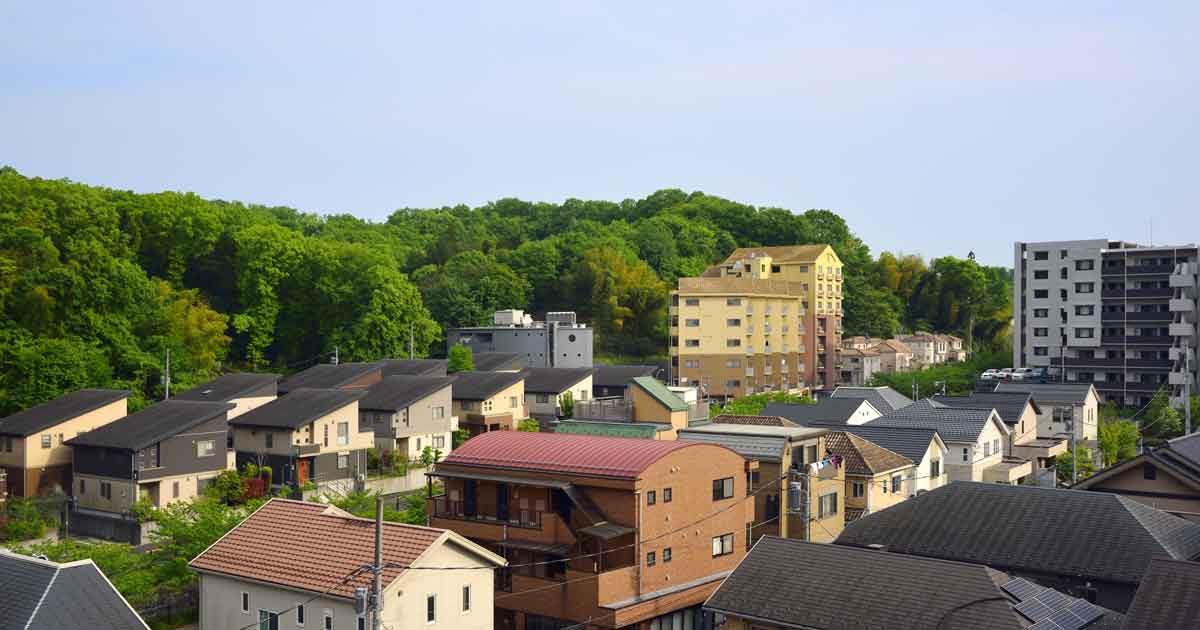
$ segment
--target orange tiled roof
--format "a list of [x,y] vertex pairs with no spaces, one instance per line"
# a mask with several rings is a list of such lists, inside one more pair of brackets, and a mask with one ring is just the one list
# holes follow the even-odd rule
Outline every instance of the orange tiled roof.
[[[355,587],[370,586],[372,576],[368,570],[345,584],[338,585],[347,575],[362,566],[373,562],[375,525],[372,520],[347,515],[344,511],[324,504],[277,499],[272,499],[189,563],[192,568],[317,593],[332,588],[331,597],[353,598]],[[446,530],[394,523],[384,523],[383,556],[385,562],[409,565],[445,534]],[[390,568],[383,571],[383,585],[391,584],[405,569]]]

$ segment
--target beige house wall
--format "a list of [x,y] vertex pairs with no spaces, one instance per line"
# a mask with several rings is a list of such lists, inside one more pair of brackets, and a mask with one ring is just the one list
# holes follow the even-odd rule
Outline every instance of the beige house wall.
[[[979,439],[972,444],[949,442],[950,451],[949,462],[946,467],[949,481],[982,481],[984,470],[1002,461],[1006,447],[1007,438],[1002,430],[993,422],[989,422],[980,435]],[[1001,447],[998,452],[990,450],[998,439]],[[968,448],[968,462],[963,461],[963,448]],[[988,444],[989,454],[985,456],[985,444]]]
[[1038,437],[1038,418],[1037,414],[1033,409],[1032,405],[1026,404],[1020,418],[1016,424],[1008,426],[1012,432],[1010,439],[1011,444],[1016,445],[1024,444],[1034,440]]
[[[556,395],[547,393],[543,394],[531,392],[525,392],[525,409],[531,416],[535,414],[548,415],[554,414],[561,401],[562,397],[569,391],[574,401],[589,400],[591,396],[593,380],[591,374],[576,383],[571,385],[569,389]],[[540,395],[546,395],[548,398],[546,403],[538,403],[536,398]]]
[[[58,465],[71,465],[71,448],[63,443],[80,434],[103,426],[127,415],[127,399],[120,399],[23,439],[13,437],[14,449],[13,453],[6,453],[0,447],[0,465],[13,466],[25,468],[42,468]],[[42,448],[42,435],[49,435],[51,439],[51,448]]]
[[[374,431],[360,431],[358,405],[357,401],[354,401],[296,430],[283,428],[273,429],[263,427],[231,426],[234,436],[234,447],[236,451],[285,455],[292,455],[296,446],[315,444],[321,448],[317,454],[337,453],[348,450],[366,449],[374,447]],[[338,444],[338,430],[339,423],[347,423],[349,430],[349,444]],[[266,433],[273,434],[273,447],[267,448],[266,442]]]
[[275,396],[264,396],[260,397],[235,398],[228,401],[236,406],[227,412],[227,418],[232,419],[239,415],[243,414],[272,401],[277,399]]
[[[454,399],[452,403],[453,415],[462,418],[464,414],[482,415],[486,417],[495,416],[506,416],[510,415],[515,419],[523,419],[528,417],[524,403],[525,398],[524,385],[523,379],[494,395],[485,401],[477,401],[479,405],[478,409],[464,410],[462,404],[464,400]],[[517,404],[511,404],[514,397]],[[490,402],[490,409],[485,411],[488,407]]]
[[[931,440],[924,456],[915,470],[915,491],[931,490],[948,483],[947,461],[952,455],[950,449],[941,444],[936,440]],[[940,474],[935,478],[932,474],[933,462],[939,462]]]

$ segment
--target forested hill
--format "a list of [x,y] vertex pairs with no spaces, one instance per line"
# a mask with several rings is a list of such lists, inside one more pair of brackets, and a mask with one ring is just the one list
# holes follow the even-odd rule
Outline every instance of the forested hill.
[[598,352],[651,357],[665,353],[667,290],[679,275],[695,275],[739,246],[831,242],[845,263],[845,327],[848,334],[890,335],[900,327],[963,331],[970,315],[976,315],[976,335],[1001,344],[1011,311],[1008,272],[949,257],[930,262],[885,254],[877,261],[837,214],[823,209],[794,214],[787,209],[750,206],[701,193],[661,190],[641,199],[617,202],[568,200],[561,204],[504,199],[476,208],[401,209],[379,224],[346,215],[320,216],[289,209],[204,199],[191,193],[138,194],[58,180],[29,178],[3,166],[0,181],[0,416],[86,385],[126,387],[135,391],[135,402],[160,397],[163,354],[170,349],[175,389],[201,382],[224,369],[292,371],[311,365],[338,346],[343,361],[405,355],[411,325],[418,354],[440,354],[442,327],[487,322],[494,309],[575,310],[598,330]]

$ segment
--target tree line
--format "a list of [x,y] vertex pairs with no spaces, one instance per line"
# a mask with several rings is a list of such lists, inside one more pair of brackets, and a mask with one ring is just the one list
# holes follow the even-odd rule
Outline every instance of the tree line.
[[888,337],[903,328],[965,332],[970,322],[984,344],[1003,345],[1011,312],[1008,270],[980,266],[968,259],[880,255],[878,260],[835,212],[751,206],[707,194],[670,189],[619,202],[570,199],[558,204],[505,198],[476,207],[402,208],[376,223],[345,214],[322,216],[293,209],[205,199],[191,193],[169,192],[146,194],[24,176],[5,166],[0,175],[0,415],[81,387],[110,386],[132,389],[134,407],[161,396],[163,359],[170,350],[173,388],[184,388],[231,368],[291,372],[325,359],[336,346],[343,361],[408,355],[410,333],[417,356],[442,355],[445,327],[485,324],[496,309],[575,310],[596,328],[597,354],[651,358],[665,355],[667,295],[678,277],[696,275],[740,246],[830,243],[845,263],[845,332]]

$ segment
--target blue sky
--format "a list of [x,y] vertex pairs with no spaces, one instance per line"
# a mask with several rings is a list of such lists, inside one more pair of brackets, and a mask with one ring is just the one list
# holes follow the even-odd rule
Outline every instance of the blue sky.
[[506,196],[555,201],[570,197],[620,200],[670,186],[796,210],[817,207],[837,210],[872,248],[934,256],[975,251],[983,262],[1010,265],[1013,240],[1109,237],[1146,241],[1153,221],[1155,243],[1200,241],[1200,174],[1197,170],[1200,2],[927,2],[908,9],[893,3],[620,2],[412,3],[50,3],[0,2],[0,161],[25,173],[143,191],[190,190],[203,195],[382,219],[395,208],[482,202]]

